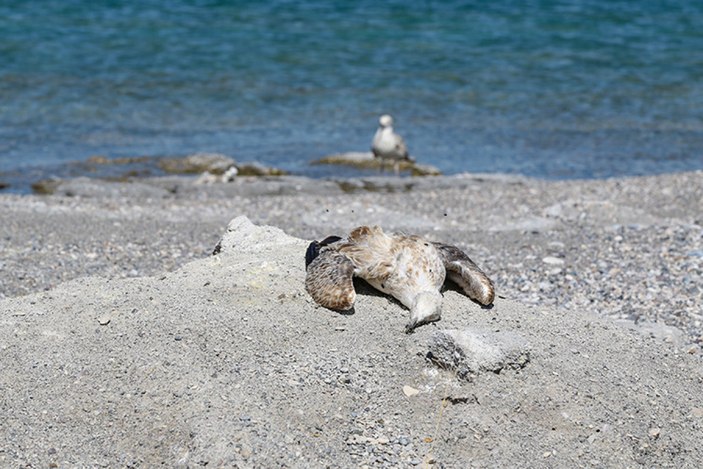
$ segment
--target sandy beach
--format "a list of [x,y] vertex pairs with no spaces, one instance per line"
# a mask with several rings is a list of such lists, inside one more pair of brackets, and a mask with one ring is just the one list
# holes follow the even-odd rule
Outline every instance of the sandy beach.
[[[5,420],[0,441],[0,466],[82,466],[285,467],[696,467],[703,458],[699,443],[703,438],[703,361],[703,171],[643,177],[553,182],[514,176],[472,174],[436,177],[315,180],[299,177],[240,177],[229,183],[196,186],[192,177],[166,177],[115,183],[82,178],[61,182],[52,195],[0,195],[0,344],[3,354],[0,407]],[[380,224],[385,230],[417,233],[462,247],[495,281],[499,298],[493,310],[484,310],[454,291],[446,292],[443,319],[408,336],[402,332],[407,310],[366,287],[359,296],[356,315],[345,316],[314,306],[303,288],[305,247],[310,240],[345,232],[361,224]],[[464,380],[428,359],[441,334],[451,330],[488,335],[502,348],[505,338],[491,336],[500,331],[515,334],[528,362],[493,370],[477,365]],[[229,243],[221,255],[210,255],[223,234]]]

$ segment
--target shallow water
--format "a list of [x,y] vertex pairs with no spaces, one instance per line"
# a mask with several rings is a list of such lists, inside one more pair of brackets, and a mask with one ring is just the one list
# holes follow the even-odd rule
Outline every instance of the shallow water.
[[0,167],[11,184],[23,174],[60,172],[56,165],[98,154],[110,157],[182,155],[198,151],[219,151],[241,160],[257,160],[297,173],[318,176],[346,170],[311,166],[308,161],[333,152],[367,150],[380,113],[392,113],[414,156],[449,173],[468,171],[517,173],[546,178],[579,178],[703,169],[703,2],[539,1],[472,2],[313,2],[123,1],[49,0],[0,5]]

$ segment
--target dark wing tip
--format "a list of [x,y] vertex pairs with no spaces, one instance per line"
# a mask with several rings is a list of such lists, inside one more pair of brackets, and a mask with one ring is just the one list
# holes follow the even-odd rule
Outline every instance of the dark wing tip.
[[341,240],[342,238],[338,236],[329,236],[320,242],[314,241],[310,243],[306,251],[305,260],[305,265],[306,269],[320,254],[320,248]]
[[306,270],[310,264],[318,257],[320,249],[320,243],[317,241],[312,241],[309,245],[306,251],[305,258],[305,264]]
[[323,241],[319,242],[320,246],[325,246],[333,243],[338,241],[342,239],[341,237],[334,235],[326,237]]

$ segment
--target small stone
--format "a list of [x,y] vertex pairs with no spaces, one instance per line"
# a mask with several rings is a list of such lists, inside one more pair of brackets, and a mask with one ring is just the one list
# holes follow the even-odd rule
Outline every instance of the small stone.
[[420,393],[420,391],[419,390],[407,385],[403,385],[403,390],[404,394],[408,397],[411,397],[416,395]]
[[649,436],[654,439],[656,439],[660,436],[661,430],[660,428],[651,428],[649,431]]
[[694,417],[699,418],[703,417],[703,408],[698,407],[694,407],[691,412]]
[[102,315],[98,320],[99,324],[105,326],[103,325],[108,325],[111,321],[111,316],[109,315]]
[[195,185],[208,185],[216,183],[218,180],[218,176],[215,175],[207,171],[206,171],[199,175],[198,177],[194,182]]
[[245,445],[244,444],[241,448],[240,453],[242,457],[247,458],[251,457],[252,455],[252,450],[249,446]]
[[550,265],[561,265],[565,264],[563,259],[551,256],[547,256],[542,259],[543,262]]

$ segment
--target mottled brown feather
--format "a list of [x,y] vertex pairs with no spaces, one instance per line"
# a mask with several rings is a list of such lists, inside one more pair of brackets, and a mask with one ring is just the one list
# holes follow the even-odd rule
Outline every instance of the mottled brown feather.
[[356,295],[353,284],[354,265],[349,258],[333,249],[325,249],[308,265],[305,283],[306,290],[317,303],[328,308],[342,311],[351,309],[354,304]]

